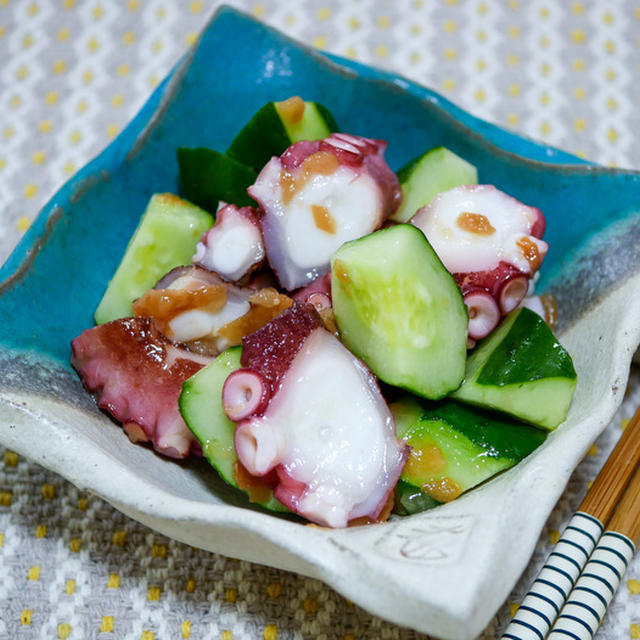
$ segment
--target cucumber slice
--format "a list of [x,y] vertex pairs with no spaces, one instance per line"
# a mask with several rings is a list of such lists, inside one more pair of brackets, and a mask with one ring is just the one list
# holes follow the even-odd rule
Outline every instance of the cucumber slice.
[[97,324],[132,315],[132,303],[174,267],[190,263],[198,241],[204,232],[213,225],[213,217],[206,211],[170,193],[153,195],[126,249],[123,257],[95,313],[95,320]]
[[405,483],[400,492],[401,503],[398,508],[415,512],[430,507],[427,496],[437,503],[450,502],[461,494],[514,465],[535,450],[546,438],[546,432],[530,426],[503,419],[476,409],[468,408],[451,401],[435,404],[418,403],[414,398],[406,396],[389,405],[396,423],[397,435],[411,445],[411,453],[400,479]]
[[337,125],[333,117],[326,108],[316,102],[303,102],[298,96],[282,102],[270,102],[263,106],[240,132],[232,142],[226,153],[231,157],[259,172],[272,157],[281,155],[291,144],[303,140],[315,140],[328,137],[330,133],[337,130]]
[[464,383],[452,396],[460,401],[497,410],[548,430],[554,429],[565,420],[578,379],[570,356],[553,335],[547,324],[534,312],[526,308],[521,308],[511,312],[494,332],[481,341],[468,359]]
[[460,290],[452,276],[444,267],[422,232],[412,225],[403,224],[390,227],[344,244],[334,255],[331,262],[333,310],[342,339],[348,348],[365,362],[380,379],[389,384],[405,388],[427,398],[438,399],[460,386],[464,373],[467,338],[467,314]]
[[[220,354],[217,358],[184,382],[178,402],[181,414],[187,425],[201,444],[204,457],[219,474],[224,481],[239,489],[235,471],[238,459],[234,447],[234,439],[235,423],[228,419],[222,407],[222,388],[227,377],[241,366],[240,360],[242,349],[239,345],[228,349]],[[274,498],[272,492],[265,487],[262,492],[266,496],[256,502],[271,510],[285,512],[286,508]]]
[[239,206],[248,206],[256,204],[247,193],[247,188],[256,181],[257,174],[253,169],[219,152],[206,148],[182,148],[178,149],[177,154],[180,176],[181,193],[187,199],[197,205],[215,214],[220,201],[235,204]]
[[397,173],[403,193],[403,201],[401,205],[391,217],[395,221],[406,222],[413,217],[418,209],[428,204],[437,194],[462,185],[477,184],[478,180],[477,169],[471,164],[467,162],[445,147],[437,147],[423,154],[410,162]]

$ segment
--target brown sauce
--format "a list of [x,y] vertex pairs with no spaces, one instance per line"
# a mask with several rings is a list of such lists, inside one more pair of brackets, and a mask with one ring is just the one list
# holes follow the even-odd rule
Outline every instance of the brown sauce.
[[332,235],[336,234],[337,224],[335,219],[332,215],[327,207],[313,204],[315,205],[311,205],[311,209],[315,225],[320,230]]
[[544,319],[552,330],[554,329],[557,323],[558,310],[556,298],[549,294],[544,294],[539,297],[544,310]]
[[336,259],[333,263],[332,268],[332,275],[335,275],[345,290],[348,291],[351,284],[351,279],[347,271],[344,267],[342,262]]
[[292,96],[286,100],[275,103],[278,113],[282,119],[293,125],[299,122],[303,117],[306,106],[303,100],[298,96]]
[[236,460],[233,466],[233,474],[237,484],[238,488],[247,492],[251,502],[262,503],[266,503],[271,498],[272,494],[271,488],[259,477],[252,476],[240,462]]
[[182,206],[189,206],[188,202],[172,193],[162,193],[156,195],[156,200],[159,200],[165,204],[175,206],[175,205]]
[[413,478],[429,476],[440,473],[446,469],[448,463],[439,447],[434,444],[426,444],[428,445],[412,447],[411,451],[404,470],[405,474]]
[[453,500],[459,496],[462,492],[462,488],[454,481],[446,476],[441,479],[429,482],[422,485],[422,490],[429,495],[440,502],[448,502]]
[[227,299],[227,288],[226,285],[210,285],[191,290],[179,289],[152,289],[146,292],[133,303],[133,312],[136,317],[151,317],[155,319],[159,331],[168,337],[171,337],[171,332],[168,326],[172,319],[184,312],[195,309],[200,309],[214,313],[223,308]]
[[293,198],[309,181],[315,175],[330,175],[339,167],[339,162],[336,156],[329,152],[323,151],[319,151],[306,158],[298,169],[292,172],[282,168],[280,178],[282,200],[284,204],[289,204]]
[[491,224],[489,220],[485,215],[469,212],[461,212],[457,218],[456,223],[458,227],[465,231],[479,235],[490,235],[494,234],[496,230]]
[[525,235],[516,242],[516,244],[522,251],[525,258],[530,265],[532,270],[535,271],[541,266],[542,259],[539,253],[537,245],[527,237]]
[[258,290],[249,296],[248,301],[252,307],[244,315],[222,326],[219,330],[217,336],[226,340],[228,346],[241,344],[242,338],[262,327],[292,305],[293,300],[286,295],[278,293],[276,289],[269,287]]

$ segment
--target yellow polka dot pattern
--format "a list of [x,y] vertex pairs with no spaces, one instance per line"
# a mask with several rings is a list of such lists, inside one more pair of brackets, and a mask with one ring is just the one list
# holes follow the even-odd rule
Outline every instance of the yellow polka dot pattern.
[[114,631],[114,616],[103,616],[100,627],[100,632],[109,632],[109,633]]
[[[638,3],[528,3],[516,0],[464,0],[394,2],[367,0],[351,3],[236,0],[235,5],[318,48],[400,72],[439,91],[473,113],[605,164],[640,166],[640,149],[633,137],[640,129],[636,105],[640,103],[637,28],[640,24]],[[200,623],[213,600],[234,618],[219,622],[215,638],[233,640],[236,621],[250,620],[258,638],[287,638],[290,628],[277,618],[302,620],[321,635],[352,640],[362,637],[416,638],[416,634],[378,621],[314,581],[227,560],[172,543],[117,514],[99,500],[87,497],[49,473],[39,471],[38,482],[29,484],[22,474],[38,467],[5,450],[0,458],[0,561],[22,547],[33,553],[11,578],[15,629],[24,626],[37,634],[43,623],[43,606],[32,590],[54,586],[57,600],[81,608],[87,593],[89,570],[105,604],[89,633],[133,635],[130,619],[118,616],[118,605],[134,594],[149,612],[173,605],[186,609],[172,617],[171,637],[196,638],[211,633]],[[7,90],[0,93],[0,198],[6,238],[0,234],[0,263],[32,223],[40,207],[62,183],[119,134],[146,97],[188,47],[194,44],[215,3],[186,0],[181,9],[166,0],[81,3],[74,0],[0,1],[0,45]],[[600,441],[590,449],[581,467],[584,486],[593,477],[610,447]],[[562,530],[564,520],[557,514],[543,534],[536,557],[540,561]],[[51,637],[81,637],[71,617],[60,616],[50,627]],[[635,603],[640,595],[640,565],[625,582],[624,595]],[[162,631],[147,621],[134,633],[143,640],[162,638]],[[614,637],[640,637],[640,621],[632,617]],[[513,596],[497,618],[504,622],[518,605]],[[55,548],[68,561],[56,567],[51,561]],[[133,557],[142,562],[134,571],[126,561]],[[22,529],[26,515],[25,505],[36,508]]]
[[265,627],[263,636],[264,640],[276,640],[278,636],[277,626],[273,624],[270,624]]

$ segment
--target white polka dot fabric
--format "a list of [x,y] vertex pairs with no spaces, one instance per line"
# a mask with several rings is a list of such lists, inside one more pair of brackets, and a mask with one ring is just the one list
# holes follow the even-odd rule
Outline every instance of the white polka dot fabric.
[[[165,640],[171,638],[223,639],[330,638],[416,638],[424,636],[385,622],[359,609],[317,581],[196,550],[156,534],[11,451],[0,448],[0,638]],[[476,115],[603,164],[640,168],[640,1],[473,0],[264,0],[237,0],[231,3],[309,45],[395,71],[434,89]],[[0,0],[0,262],[4,261],[45,202],[66,179],[109,144],[195,38],[219,3],[193,0]],[[547,524],[528,569],[481,638],[487,640],[499,636],[639,401],[640,381],[634,369],[627,399],[618,415],[575,472]],[[598,633],[598,640],[640,639],[640,558],[634,558]]]

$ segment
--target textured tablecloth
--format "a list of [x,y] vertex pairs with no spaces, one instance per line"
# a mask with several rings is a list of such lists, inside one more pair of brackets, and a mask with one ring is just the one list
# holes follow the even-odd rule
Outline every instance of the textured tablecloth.
[[[163,640],[177,638],[237,640],[241,638],[418,638],[420,634],[391,625],[359,609],[318,581],[200,551],[158,535],[15,453],[0,448],[0,638]],[[438,91],[474,114],[601,163],[640,168],[640,3],[627,1],[455,0],[243,1],[230,2],[302,41],[328,51],[394,70]],[[106,146],[132,117],[161,78],[192,43],[218,3],[201,1],[139,0],[0,0],[0,263],[5,259],[44,203],[68,177]],[[496,638],[573,511],[640,400],[640,379],[633,371],[629,395],[615,419],[578,468],[544,530],[529,568],[482,638]],[[640,639],[640,557],[635,558],[598,634],[598,640]]]

